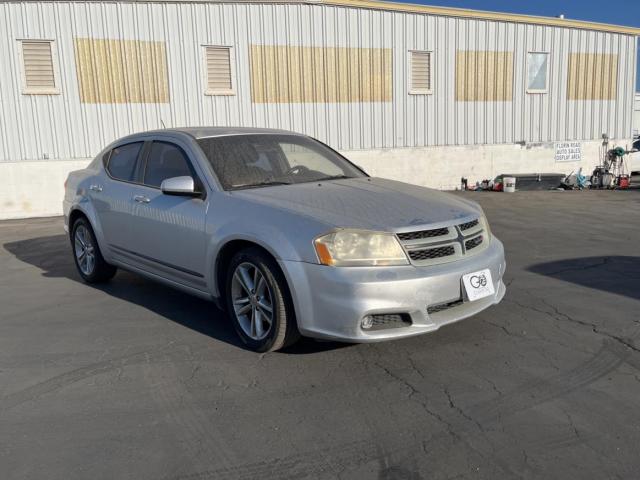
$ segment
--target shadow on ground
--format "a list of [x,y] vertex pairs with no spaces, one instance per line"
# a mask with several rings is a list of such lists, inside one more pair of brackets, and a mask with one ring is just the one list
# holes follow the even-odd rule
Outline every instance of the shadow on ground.
[[605,256],[601,257],[586,257],[542,263],[531,266],[527,270],[532,272],[579,285],[629,297],[635,299],[640,299],[640,258],[633,256]]
[[[120,270],[113,280],[104,284],[88,286],[106,293],[112,296],[143,307],[161,316],[214,339],[228,343],[241,348],[245,348],[235,332],[225,312],[217,308],[214,303],[195,297],[128,272]],[[64,278],[83,283],[75,268],[67,235],[60,234],[6,243],[2,246],[21,261],[39,268],[45,278]],[[335,342],[320,342],[309,339],[303,339],[295,345],[280,352],[290,354],[309,354],[344,347],[349,345]]]

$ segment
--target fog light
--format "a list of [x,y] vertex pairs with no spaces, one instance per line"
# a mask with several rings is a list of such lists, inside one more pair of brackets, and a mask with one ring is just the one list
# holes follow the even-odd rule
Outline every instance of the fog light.
[[361,323],[361,325],[362,329],[366,330],[370,329],[373,325],[373,317],[371,316],[368,316],[364,317]]

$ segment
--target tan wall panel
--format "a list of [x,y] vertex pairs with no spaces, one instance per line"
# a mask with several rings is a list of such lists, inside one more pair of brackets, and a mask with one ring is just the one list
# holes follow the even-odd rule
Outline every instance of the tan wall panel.
[[456,56],[456,81],[455,100],[460,101],[511,101],[513,97],[513,53],[501,51],[457,51]]
[[79,38],[74,38],[75,48],[76,67],[81,103],[169,103],[169,98],[165,42]]
[[328,47],[299,47],[250,45],[251,82],[251,95],[253,103],[336,103],[359,102],[388,102],[392,100],[392,76],[391,49]]
[[615,100],[617,95],[618,71],[618,54],[570,53],[569,56],[568,69],[567,98],[570,100]]

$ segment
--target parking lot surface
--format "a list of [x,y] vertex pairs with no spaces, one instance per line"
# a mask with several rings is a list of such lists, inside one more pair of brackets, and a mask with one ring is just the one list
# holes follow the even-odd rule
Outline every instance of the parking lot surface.
[[348,345],[307,340],[284,352],[261,355],[243,349],[223,313],[209,303],[121,271],[110,284],[98,287],[83,284],[75,270],[61,218],[0,222],[0,479],[209,479],[378,478],[382,479],[523,478],[600,479],[638,477],[640,461],[640,190],[621,192],[520,192],[513,194],[461,193],[483,204],[494,233],[504,242],[507,255],[507,295],[502,303],[476,316],[425,336],[379,344]]

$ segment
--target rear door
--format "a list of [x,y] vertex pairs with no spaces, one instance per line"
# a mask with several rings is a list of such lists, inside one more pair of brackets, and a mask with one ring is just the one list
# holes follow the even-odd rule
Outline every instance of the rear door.
[[144,143],[140,141],[126,144],[116,147],[106,154],[103,160],[104,164],[104,171],[89,187],[89,195],[96,210],[102,231],[108,250],[115,259],[123,259],[118,253],[118,247],[126,244],[130,229],[132,210],[132,206],[130,201],[139,160],[141,161]]
[[[133,219],[128,250],[139,266],[147,271],[186,285],[202,290],[206,290],[205,275],[205,218],[207,207],[206,191],[199,172],[187,153],[185,148],[174,141],[155,140],[149,145],[140,171],[139,184],[133,186],[131,200],[133,207]],[[179,176],[191,176],[199,187],[205,194],[199,198],[163,194],[160,187],[163,180]]]

